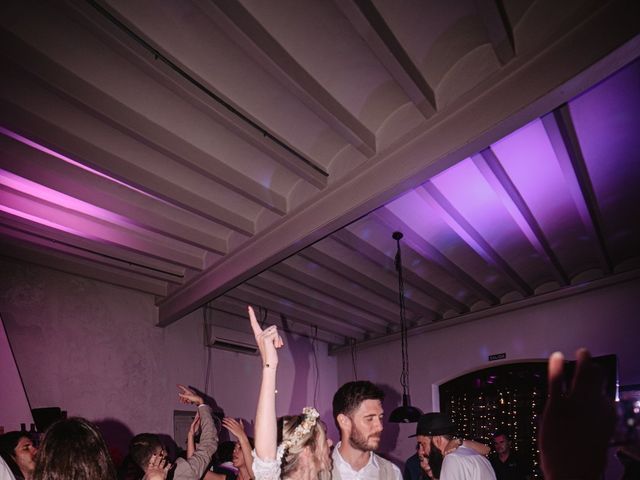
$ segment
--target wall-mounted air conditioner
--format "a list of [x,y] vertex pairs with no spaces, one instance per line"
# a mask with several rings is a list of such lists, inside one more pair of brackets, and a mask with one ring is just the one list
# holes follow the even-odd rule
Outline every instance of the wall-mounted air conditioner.
[[209,336],[206,346],[215,348],[254,355],[259,353],[253,334],[230,329],[213,325],[209,325]]

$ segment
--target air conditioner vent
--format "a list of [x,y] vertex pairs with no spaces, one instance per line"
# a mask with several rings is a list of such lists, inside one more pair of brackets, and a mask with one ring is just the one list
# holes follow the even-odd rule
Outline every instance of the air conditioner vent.
[[254,355],[258,355],[258,349],[253,335],[248,333],[213,325],[209,325],[209,337],[206,343],[208,347]]

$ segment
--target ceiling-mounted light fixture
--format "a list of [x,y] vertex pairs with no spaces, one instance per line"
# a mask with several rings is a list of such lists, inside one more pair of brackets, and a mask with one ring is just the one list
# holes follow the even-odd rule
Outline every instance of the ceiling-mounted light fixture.
[[391,412],[389,419],[390,422],[399,423],[416,423],[423,412],[418,408],[411,406],[409,384],[409,368],[407,338],[407,327],[405,307],[404,288],[402,265],[400,246],[400,241],[403,237],[402,232],[397,231],[392,234],[392,238],[397,241],[397,252],[395,258],[395,267],[398,274],[400,314],[400,325],[402,361],[402,371],[400,381],[403,390],[402,405]]

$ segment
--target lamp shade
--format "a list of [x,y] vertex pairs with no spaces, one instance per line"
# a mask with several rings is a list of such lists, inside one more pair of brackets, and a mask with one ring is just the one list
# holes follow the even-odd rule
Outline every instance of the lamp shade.
[[393,410],[390,415],[389,421],[393,423],[414,423],[418,422],[419,418],[423,413],[419,408],[411,406],[410,401],[410,396],[406,394],[403,394],[403,405]]

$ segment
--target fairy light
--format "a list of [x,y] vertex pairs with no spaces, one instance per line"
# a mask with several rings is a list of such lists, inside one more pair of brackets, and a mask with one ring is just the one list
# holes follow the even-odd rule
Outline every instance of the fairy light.
[[459,428],[459,433],[465,438],[482,439],[489,443],[492,436],[497,430],[504,430],[510,435],[514,450],[527,459],[531,468],[530,477],[540,479],[539,452],[537,447],[538,417],[542,410],[546,393],[544,381],[546,370],[538,364],[524,364],[492,368],[466,375],[441,386],[441,402],[450,418]]

